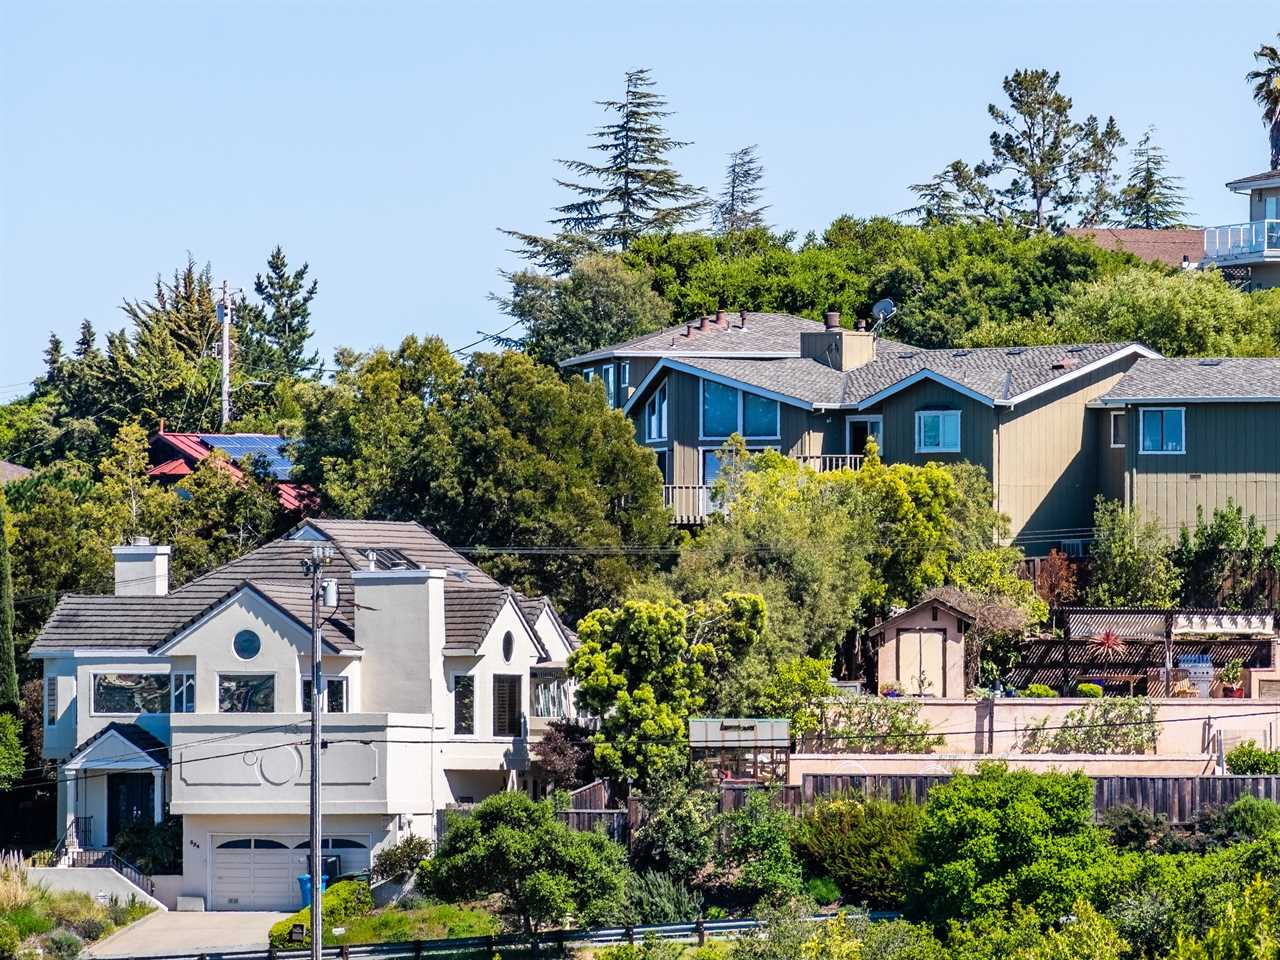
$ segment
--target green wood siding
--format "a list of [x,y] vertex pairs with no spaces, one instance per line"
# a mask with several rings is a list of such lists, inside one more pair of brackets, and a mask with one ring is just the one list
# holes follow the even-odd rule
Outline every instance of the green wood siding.
[[[928,462],[954,463],[965,461],[976,463],[984,467],[990,476],[992,468],[994,415],[990,407],[964,396],[945,386],[929,381],[922,381],[886,399],[877,409],[859,412],[884,415],[884,444],[883,459],[887,462],[921,464]],[[959,453],[915,453],[915,412],[930,409],[948,409],[961,411],[961,448]]]
[[[1131,441],[1126,448],[1131,503],[1160,521],[1170,536],[1175,536],[1180,525],[1195,523],[1197,505],[1203,505],[1206,516],[1229,499],[1265,523],[1272,536],[1280,530],[1280,403],[1207,403],[1178,405],[1185,408],[1185,455],[1144,455],[1138,451],[1139,444]],[[1130,408],[1131,436],[1137,438],[1137,408]]]

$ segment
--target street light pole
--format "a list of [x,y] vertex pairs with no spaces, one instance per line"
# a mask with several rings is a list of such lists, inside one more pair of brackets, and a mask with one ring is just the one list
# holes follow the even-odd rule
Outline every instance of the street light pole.
[[310,806],[311,960],[321,960],[323,947],[322,902],[321,758],[322,690],[322,639],[319,612],[322,590],[321,574],[332,558],[332,548],[326,545],[315,545],[309,559],[303,561],[303,570],[311,576],[311,724],[310,755],[311,761]]

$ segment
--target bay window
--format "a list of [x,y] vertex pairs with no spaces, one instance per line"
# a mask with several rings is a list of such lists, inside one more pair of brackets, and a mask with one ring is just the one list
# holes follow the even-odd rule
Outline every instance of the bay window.
[[934,411],[918,411],[915,415],[915,452],[920,453],[945,452],[960,452],[960,410],[936,410]]
[[195,713],[195,674],[188,672],[176,672],[171,675],[171,713]]

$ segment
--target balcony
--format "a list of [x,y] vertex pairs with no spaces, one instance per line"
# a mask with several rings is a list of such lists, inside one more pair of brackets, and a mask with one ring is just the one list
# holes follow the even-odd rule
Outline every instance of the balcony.
[[1280,220],[1262,220],[1207,228],[1204,232],[1204,260],[1222,263],[1249,263],[1280,258]]
[[[691,526],[703,524],[707,517],[720,508],[713,502],[711,486],[696,484],[668,484],[663,487],[664,505],[672,511],[674,526]],[[801,455],[792,457],[802,465],[819,472],[825,472],[844,469],[859,469],[864,459],[863,455]]]

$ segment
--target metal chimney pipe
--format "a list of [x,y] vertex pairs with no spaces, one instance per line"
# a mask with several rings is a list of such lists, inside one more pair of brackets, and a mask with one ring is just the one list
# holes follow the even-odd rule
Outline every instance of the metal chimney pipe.
[[824,316],[824,324],[826,329],[831,330],[836,329],[840,327],[840,315],[839,311],[827,311]]

